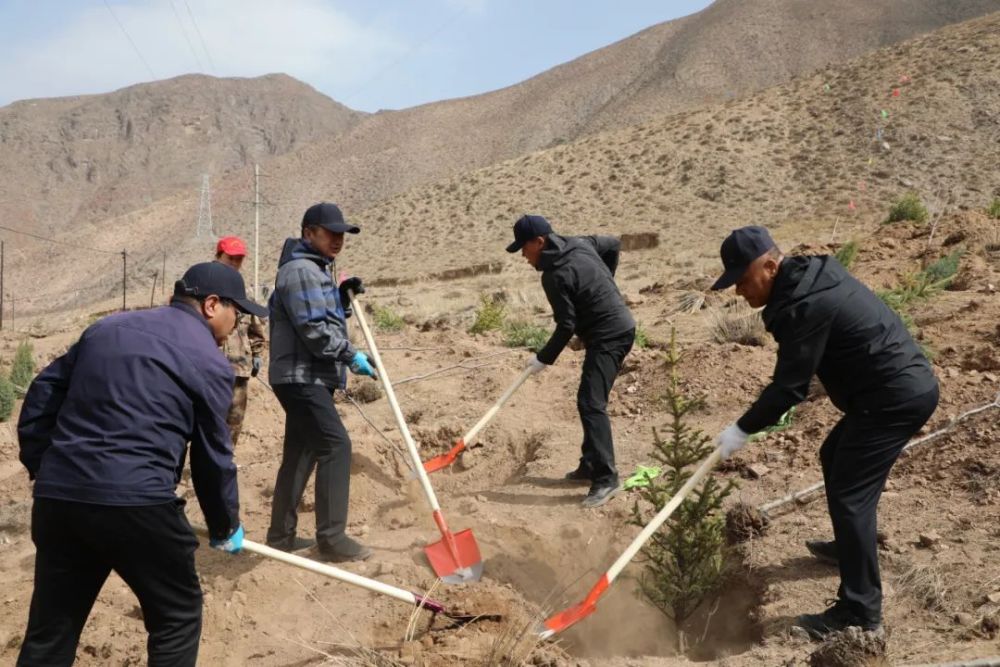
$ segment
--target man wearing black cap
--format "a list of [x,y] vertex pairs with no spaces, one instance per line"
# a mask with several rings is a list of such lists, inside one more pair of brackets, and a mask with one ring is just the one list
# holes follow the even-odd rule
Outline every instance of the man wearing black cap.
[[81,631],[98,594],[111,571],[115,571],[138,596],[148,634],[149,665],[195,665],[201,629],[202,596],[193,556],[198,543],[184,514],[184,501],[174,495],[190,444],[190,464],[194,487],[208,526],[211,546],[232,553],[240,551],[244,533],[240,522],[236,471],[225,417],[232,398],[233,373],[219,346],[234,328],[238,312],[262,316],[267,310],[247,300],[242,277],[230,267],[215,262],[193,265],[176,284],[170,306],[109,316],[90,326],[68,351],[45,368],[29,387],[18,423],[20,458],[33,482],[32,538],[36,546],[35,581],[27,628],[17,665],[72,665]]
[[583,502],[583,507],[599,507],[621,491],[615,462],[611,424],[607,414],[607,403],[610,391],[635,338],[635,323],[614,281],[620,253],[620,239],[608,236],[564,237],[554,233],[548,221],[542,216],[524,214],[514,225],[514,240],[506,249],[510,254],[519,251],[536,270],[542,272],[542,285],[553,312],[556,328],[545,346],[529,360],[528,366],[537,373],[554,362],[575,333],[584,344],[586,351],[577,398],[577,405],[583,429],[582,455],[578,467],[564,477],[569,481],[590,483],[590,490]]
[[349,278],[338,286],[332,281],[330,267],[343,247],[346,233],[359,234],[360,228],[346,223],[338,206],[323,202],[307,209],[302,220],[302,237],[286,239],[270,304],[270,383],[286,414],[282,461],[276,480],[267,543],[275,548],[292,551],[311,547],[314,542],[296,536],[298,506],[312,471],[315,467],[316,542],[323,559],[338,562],[368,559],[373,551],[346,535],[350,481],[351,441],[332,400],[335,389],[346,389],[346,371],[376,377],[366,353],[354,349],[347,335],[345,304],[349,304],[347,292],[364,293],[360,278]]
[[801,615],[795,623],[817,639],[850,626],[880,630],[882,594],[877,553],[876,509],[881,493],[891,468],[909,439],[926,423],[938,404],[938,383],[927,360],[896,313],[829,256],[784,257],[762,226],[737,228],[722,244],[721,256],[726,271],[711,288],[717,290],[732,286],[754,308],[764,307],[763,321],[779,345],[774,377],[747,412],[720,434],[717,441],[725,459],[746,444],[749,435],[777,422],[788,409],[805,399],[812,376],[817,374],[834,405],[844,413],[819,450],[835,542],[808,544],[810,550],[838,562],[841,580],[836,602],[823,613]]

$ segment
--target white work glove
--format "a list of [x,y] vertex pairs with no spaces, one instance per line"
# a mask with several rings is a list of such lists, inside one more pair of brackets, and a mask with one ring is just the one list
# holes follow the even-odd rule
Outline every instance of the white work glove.
[[525,367],[526,369],[530,370],[532,375],[536,374],[544,370],[548,366],[542,362],[538,359],[536,355],[532,355]]
[[716,439],[716,443],[720,451],[722,460],[726,460],[747,443],[750,434],[743,431],[737,424],[733,423],[724,430]]

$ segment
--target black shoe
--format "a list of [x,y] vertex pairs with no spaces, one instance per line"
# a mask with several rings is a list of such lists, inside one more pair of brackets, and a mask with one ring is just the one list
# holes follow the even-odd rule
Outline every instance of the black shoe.
[[345,535],[338,540],[335,545],[320,545],[319,550],[320,559],[329,562],[341,562],[362,561],[366,560],[372,556],[373,552],[369,547],[365,546]]
[[587,497],[582,501],[582,506],[586,508],[595,508],[605,504],[622,491],[622,486],[616,482],[616,483],[605,485],[592,485]]
[[583,483],[592,484],[592,473],[589,468],[587,468],[582,465],[576,469],[565,474],[564,479],[565,481],[573,483]]
[[267,546],[272,548],[291,553],[306,550],[316,545],[315,539],[295,537],[290,540],[286,540],[281,542],[267,542]]
[[810,540],[805,542],[806,549],[818,560],[823,563],[835,566],[839,565],[839,556],[837,546],[835,541]]
[[867,632],[882,632],[882,623],[865,621],[848,610],[841,602],[837,601],[824,612],[817,614],[806,614],[798,616],[792,624],[805,630],[810,637],[815,640],[822,640],[831,634],[842,631],[849,627],[858,627]]

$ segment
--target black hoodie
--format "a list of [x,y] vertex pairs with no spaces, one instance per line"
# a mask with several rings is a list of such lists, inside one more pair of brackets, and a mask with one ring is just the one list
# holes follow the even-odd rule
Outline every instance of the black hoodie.
[[835,406],[846,413],[890,406],[921,395],[933,389],[937,382],[929,363],[897,314],[870,290],[849,274],[842,265],[831,256],[798,256],[785,258],[780,265],[768,304],[763,311],[764,324],[779,345],[773,380],[736,424],[745,432],[754,433],[777,422],[789,408],[805,399],[812,375],[818,376]]
[[619,261],[620,239],[609,236],[593,236],[565,237],[552,233],[543,249],[537,269],[542,272],[542,285],[553,311],[556,328],[546,345],[536,354],[540,362],[553,364],[574,334],[578,335],[589,347],[609,339],[624,335],[635,328],[635,322],[614,281],[614,274]]

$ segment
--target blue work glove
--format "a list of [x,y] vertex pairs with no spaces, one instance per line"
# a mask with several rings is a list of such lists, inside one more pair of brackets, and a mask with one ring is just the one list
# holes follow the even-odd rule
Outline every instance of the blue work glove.
[[251,377],[256,377],[259,373],[262,367],[262,358],[258,356],[252,356],[252,366]]
[[244,538],[244,529],[241,523],[226,540],[210,540],[210,546],[215,549],[221,550],[231,554],[236,554],[241,550]]
[[365,352],[357,351],[352,360],[349,367],[352,373],[356,374],[365,375],[377,379],[377,375],[371,360]]

